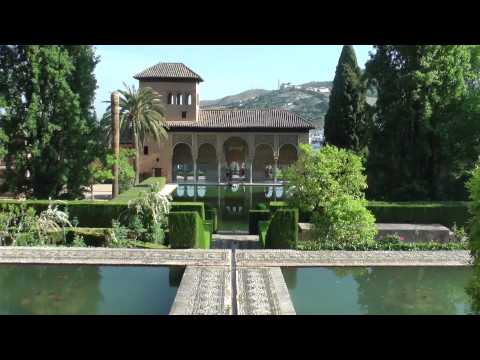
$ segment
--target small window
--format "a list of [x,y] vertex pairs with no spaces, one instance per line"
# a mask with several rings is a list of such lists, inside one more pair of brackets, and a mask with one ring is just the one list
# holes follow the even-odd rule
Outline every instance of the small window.
[[177,94],[177,105],[183,105],[183,95],[181,94]]
[[186,99],[187,105],[192,105],[192,95],[190,94],[186,94]]
[[149,150],[148,146],[144,146],[144,155],[148,155],[149,154]]
[[173,94],[171,93],[168,94],[168,98],[167,102],[169,105],[173,104]]
[[187,115],[187,113],[188,112],[184,111],[181,113],[182,119],[186,119]]

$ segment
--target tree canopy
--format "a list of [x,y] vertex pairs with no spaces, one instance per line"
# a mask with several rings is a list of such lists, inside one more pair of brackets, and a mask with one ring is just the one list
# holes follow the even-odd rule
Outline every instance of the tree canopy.
[[94,158],[98,150],[96,117],[93,106],[96,84],[94,69],[99,60],[91,46],[77,45],[50,45],[46,46],[32,45],[23,45],[13,46],[1,45],[0,50],[0,93],[4,94],[4,112],[0,117],[1,126],[7,136],[2,140],[5,148],[6,174],[6,185],[9,191],[22,192],[39,198],[56,197],[78,197],[82,195],[84,185],[87,185],[90,177],[88,165]]

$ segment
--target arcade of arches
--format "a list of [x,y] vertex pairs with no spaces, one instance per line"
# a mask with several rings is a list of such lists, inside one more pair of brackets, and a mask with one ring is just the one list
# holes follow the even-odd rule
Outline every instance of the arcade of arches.
[[[177,182],[222,183],[230,181],[250,183],[263,182],[277,182],[277,169],[285,168],[297,160],[297,151],[299,143],[308,141],[303,134],[235,134],[173,133],[169,133],[169,144],[171,151],[164,151],[170,155],[171,163],[164,163],[165,169],[162,176],[167,176],[168,181]],[[168,164],[172,167],[170,173]]]

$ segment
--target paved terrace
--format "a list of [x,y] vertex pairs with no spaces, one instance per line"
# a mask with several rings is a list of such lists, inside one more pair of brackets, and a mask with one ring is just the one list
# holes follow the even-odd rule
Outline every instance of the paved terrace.
[[280,267],[288,266],[471,266],[471,258],[468,251],[306,251],[280,250],[235,250],[235,245],[233,249],[189,250],[154,250],[132,249],[87,248],[37,247],[0,247],[0,263],[115,265],[134,265],[157,266],[179,265],[187,266],[170,313],[176,315],[206,314],[219,315],[291,315],[295,313]]

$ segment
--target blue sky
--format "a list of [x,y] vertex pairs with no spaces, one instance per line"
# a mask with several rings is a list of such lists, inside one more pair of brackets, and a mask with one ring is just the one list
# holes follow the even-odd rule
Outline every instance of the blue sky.
[[[96,53],[101,56],[95,72],[98,83],[95,107],[100,118],[103,114],[107,105],[102,101],[109,100],[111,92],[123,87],[122,82],[138,86],[138,81],[132,78],[135,74],[159,62],[182,62],[200,75],[204,80],[200,87],[200,99],[209,100],[235,94],[253,88],[258,88],[270,90],[277,88],[278,81],[299,84],[311,81],[332,81],[342,45],[247,45],[190,45],[144,45],[101,45],[96,47]],[[372,45],[354,45],[359,65],[363,68],[369,53],[372,49]]]

